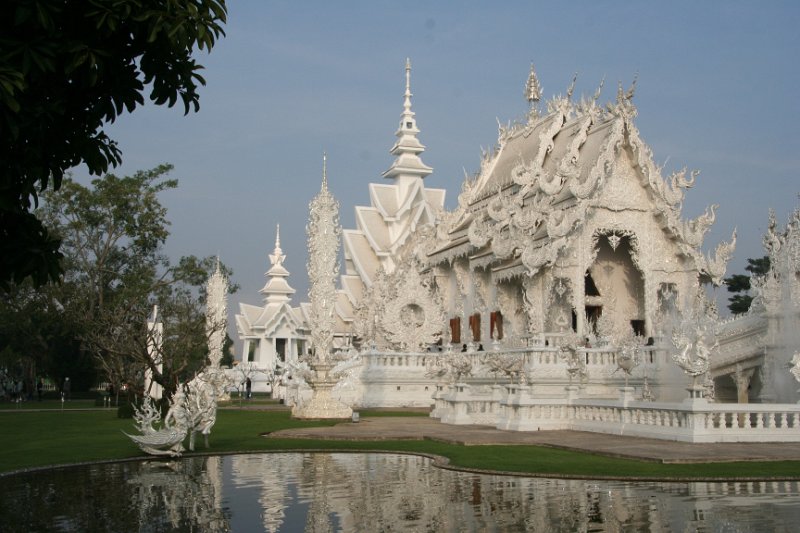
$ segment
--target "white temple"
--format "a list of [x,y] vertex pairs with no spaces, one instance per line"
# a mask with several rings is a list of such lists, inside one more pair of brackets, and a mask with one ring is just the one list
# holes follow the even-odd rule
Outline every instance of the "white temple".
[[[715,219],[715,205],[695,219],[684,220],[681,211],[685,191],[693,185],[697,173],[682,171],[664,177],[635,126],[634,88],[618,88],[615,102],[599,105],[600,87],[592,97],[573,101],[574,79],[565,96],[554,96],[542,109],[540,84],[532,66],[524,91],[530,107],[524,122],[500,127],[497,147],[483,157],[478,174],[464,180],[455,210],[444,210],[444,190],[425,188],[424,180],[433,172],[419,157],[424,150],[411,104],[410,65],[407,61],[404,104],[390,168],[382,174],[387,183],[369,185],[371,205],[355,207],[357,229],[342,231],[345,265],[335,306],[339,339],[353,339],[339,348],[359,355],[350,361],[347,384],[338,394],[353,406],[434,406],[432,415],[455,424],[477,423],[518,430],[569,429],[612,432],[691,441],[732,440],[800,440],[797,382],[787,368],[794,363],[800,377],[800,312],[797,284],[800,277],[800,215],[796,215],[782,234],[773,222],[766,243],[774,265],[771,275],[755,282],[758,299],[749,315],[721,322],[703,287],[721,284],[736,238],[704,253],[704,238]],[[289,290],[276,246],[264,308],[243,305],[237,321],[247,357],[256,341],[261,364],[275,365],[277,322],[288,324],[280,336],[297,347],[308,337],[307,314],[288,306]]]
[[[283,264],[286,258],[280,246],[280,228],[278,224],[274,250],[269,256],[271,266],[265,274],[267,282],[259,292],[263,295],[264,305],[258,306],[240,303],[240,313],[236,315],[236,325],[238,334],[243,343],[243,352],[239,361],[252,364],[255,369],[274,370],[286,363],[297,363],[299,355],[305,354],[309,347],[309,332],[308,323],[311,304],[303,303],[296,307],[291,307],[291,298],[295,291],[287,282],[290,274]],[[250,377],[255,381],[253,390],[270,391],[268,374],[255,372]]]

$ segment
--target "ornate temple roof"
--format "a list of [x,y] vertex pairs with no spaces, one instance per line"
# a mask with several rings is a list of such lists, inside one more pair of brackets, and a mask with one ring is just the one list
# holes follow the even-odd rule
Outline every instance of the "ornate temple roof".
[[259,291],[264,297],[265,306],[256,306],[240,302],[240,313],[235,316],[236,324],[240,337],[263,336],[269,337],[282,323],[288,324],[290,328],[296,331],[306,328],[307,321],[300,308],[292,308],[290,304],[291,298],[295,291],[288,282],[289,271],[282,265],[286,258],[280,246],[280,225],[276,230],[276,239],[273,251],[269,256],[271,267],[265,274],[267,281],[264,287]]
[[[577,104],[572,102],[573,83],[565,96],[557,96],[547,103],[547,112],[541,117],[537,104],[541,90],[532,68],[526,86],[526,98],[532,105],[526,122],[500,127],[498,143],[494,150],[483,157],[480,170],[474,180],[465,181],[456,211],[445,214],[437,232],[437,240],[429,255],[431,265],[466,256],[494,270],[501,278],[534,273],[544,266],[552,264],[583,226],[593,209],[619,210],[634,209],[651,211],[662,229],[701,274],[716,283],[720,282],[733,245],[724,243],[718,247],[714,256],[705,256],[700,250],[704,236],[714,220],[715,205],[697,219],[685,221],[680,217],[684,190],[692,186],[696,173],[687,178],[685,169],[665,178],[653,161],[650,149],[641,139],[633,121],[637,112],[632,100],[635,84],[626,92],[619,86],[616,101],[602,108],[597,104],[600,87],[592,98],[584,98]],[[645,196],[628,205],[625,191],[616,191],[616,196],[605,189],[619,159],[627,156]]]

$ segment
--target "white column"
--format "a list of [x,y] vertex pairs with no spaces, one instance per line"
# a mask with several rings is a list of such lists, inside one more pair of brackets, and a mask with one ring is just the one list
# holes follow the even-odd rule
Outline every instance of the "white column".
[[244,339],[243,342],[243,350],[241,360],[243,362],[247,362],[251,343],[251,339]]
[[737,391],[737,399],[738,403],[743,404],[749,403],[749,399],[748,390],[752,376],[754,375],[755,368],[750,368],[745,370],[737,369],[733,376]]

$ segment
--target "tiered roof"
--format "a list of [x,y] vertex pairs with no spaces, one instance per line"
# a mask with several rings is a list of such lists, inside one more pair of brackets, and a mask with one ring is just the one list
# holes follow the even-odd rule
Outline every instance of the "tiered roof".
[[406,84],[403,109],[396,134],[397,140],[390,151],[395,157],[393,164],[382,174],[391,183],[369,184],[371,206],[356,206],[356,229],[346,229],[342,232],[345,256],[345,273],[341,278],[342,295],[337,301],[337,310],[344,321],[351,321],[365,288],[371,285],[379,268],[391,273],[396,266],[394,262],[398,250],[421,225],[434,224],[438,213],[444,206],[445,193],[443,189],[427,189],[423,181],[433,170],[422,161],[420,154],[426,149],[416,136],[419,132],[411,103],[410,77],[411,65],[407,59],[406,66]]
[[278,224],[274,250],[269,256],[271,267],[265,274],[267,281],[264,287],[259,291],[264,297],[265,306],[257,306],[244,303],[240,303],[240,313],[236,315],[236,325],[241,337],[262,335],[268,337],[279,328],[284,321],[294,330],[306,329],[307,319],[307,310],[302,307],[291,308],[290,301],[295,291],[288,283],[289,272],[283,265],[286,258],[280,246],[280,228]]
[[602,194],[615,160],[626,149],[647,197],[634,208],[651,210],[663,230],[702,275],[716,283],[721,281],[733,244],[720,244],[714,256],[706,256],[699,250],[705,234],[713,222],[715,205],[697,219],[684,221],[680,212],[685,189],[693,185],[695,172],[687,179],[685,169],[663,179],[649,148],[641,139],[633,121],[637,111],[632,102],[635,85],[625,92],[620,85],[616,101],[603,108],[597,105],[600,89],[590,98],[573,104],[571,86],[566,97],[558,96],[547,103],[547,114],[541,117],[535,103],[541,90],[532,68],[526,87],[526,95],[532,106],[526,123],[500,127],[498,144],[493,153],[484,155],[479,173],[473,181],[465,182],[458,208],[445,216],[438,233],[439,240],[429,258],[432,265],[464,256],[481,265],[490,266],[498,279],[533,273],[553,263],[583,226],[591,206],[618,211],[633,205],[612,205]]

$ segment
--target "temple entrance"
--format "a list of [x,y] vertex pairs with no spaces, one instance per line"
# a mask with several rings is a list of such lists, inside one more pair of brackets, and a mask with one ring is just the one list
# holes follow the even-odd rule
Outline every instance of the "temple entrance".
[[[638,335],[646,335],[644,309],[644,285],[643,276],[632,260],[632,248],[629,236],[620,236],[616,234],[601,235],[598,241],[598,252],[595,260],[585,275],[585,283],[587,332],[592,327],[597,334],[621,336],[633,332]],[[601,323],[608,331],[597,331],[597,325]],[[604,321],[599,320],[602,315]]]
[[278,360],[282,362],[286,362],[286,345],[287,343],[285,338],[275,338],[276,355]]

